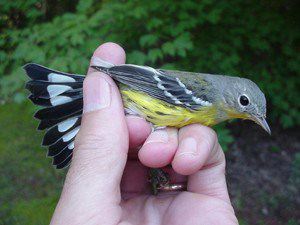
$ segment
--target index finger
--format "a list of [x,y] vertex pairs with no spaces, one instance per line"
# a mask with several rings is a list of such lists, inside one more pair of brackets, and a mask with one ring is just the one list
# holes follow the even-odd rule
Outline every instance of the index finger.
[[225,157],[222,149],[220,146],[216,133],[210,128],[197,124],[193,124],[180,129],[179,134],[179,146],[172,163],[174,170],[181,174],[189,175],[187,190],[193,192],[219,198],[228,202],[230,201],[227,189],[225,174]]

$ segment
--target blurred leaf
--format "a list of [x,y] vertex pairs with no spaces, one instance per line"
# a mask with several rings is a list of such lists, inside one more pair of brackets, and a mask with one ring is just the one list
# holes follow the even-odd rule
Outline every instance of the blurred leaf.
[[140,38],[140,45],[143,47],[147,47],[152,46],[157,42],[158,38],[158,37],[152,34],[147,34],[149,35],[145,35]]
[[230,144],[234,141],[233,137],[230,132],[230,130],[226,129],[224,123],[216,126],[214,126],[215,131],[216,130],[218,137],[220,143],[224,152],[228,151],[229,149],[229,144]]
[[94,0],[80,0],[77,5],[76,10],[77,8],[77,12],[82,13],[83,13],[87,11],[93,7]]
[[167,42],[163,44],[162,47],[163,52],[167,55],[174,56],[176,52],[176,50],[175,45],[170,42]]
[[151,49],[148,53],[148,60],[149,58],[150,62],[155,63],[158,59],[162,59],[163,57],[163,55],[160,49]]
[[130,53],[129,53],[127,57],[129,63],[134,64],[142,65],[145,64],[146,60],[146,55],[143,53],[139,51],[134,51]]

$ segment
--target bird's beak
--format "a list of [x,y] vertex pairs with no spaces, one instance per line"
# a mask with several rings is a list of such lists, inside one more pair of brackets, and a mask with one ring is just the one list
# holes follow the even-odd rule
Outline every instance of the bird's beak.
[[269,126],[265,118],[266,117],[253,116],[252,118],[254,122],[255,122],[262,127],[265,131],[269,133],[269,135],[271,135],[271,131]]

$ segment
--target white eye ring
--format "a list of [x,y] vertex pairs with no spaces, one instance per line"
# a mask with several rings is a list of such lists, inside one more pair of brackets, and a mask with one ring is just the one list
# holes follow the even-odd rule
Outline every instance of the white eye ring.
[[246,95],[244,94],[240,96],[239,99],[239,104],[244,107],[249,105],[250,103],[249,97]]

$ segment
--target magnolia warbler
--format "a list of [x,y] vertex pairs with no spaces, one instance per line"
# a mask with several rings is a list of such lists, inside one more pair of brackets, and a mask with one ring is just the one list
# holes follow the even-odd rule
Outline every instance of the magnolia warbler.
[[[123,100],[126,113],[141,116],[151,123],[156,127],[175,127],[179,128],[192,123],[198,123],[208,126],[212,126],[226,120],[236,118],[253,120],[270,133],[270,129],[266,121],[266,100],[264,95],[255,83],[247,79],[227,76],[156,69],[150,67],[127,64],[119,65],[114,65],[98,58],[93,58],[91,67],[112,77],[119,87]],[[31,80],[27,82],[26,87],[32,94],[28,97],[34,104],[45,107],[35,112],[35,117],[40,120],[39,130],[47,129],[42,145],[48,146],[48,156],[53,157],[53,164],[58,168],[65,168],[71,161],[74,145],[74,139],[80,128],[83,105],[83,84],[84,76],[59,72],[33,63],[29,63],[23,67]]]

